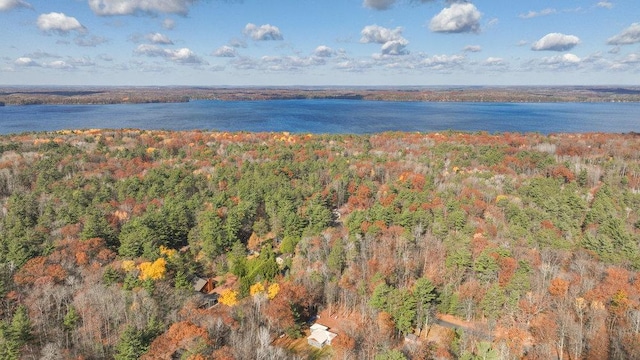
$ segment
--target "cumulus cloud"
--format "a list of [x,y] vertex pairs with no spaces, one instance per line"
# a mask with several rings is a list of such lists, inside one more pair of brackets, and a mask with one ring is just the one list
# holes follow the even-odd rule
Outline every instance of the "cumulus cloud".
[[389,55],[404,55],[409,54],[405,47],[410,43],[402,35],[403,28],[399,27],[392,29],[386,28],[376,25],[368,25],[361,32],[362,36],[360,40],[361,43],[375,43],[382,44],[381,49],[382,54]]
[[420,63],[421,66],[435,70],[442,70],[454,68],[459,67],[464,63],[465,57],[461,55],[435,55],[422,60]]
[[488,57],[483,63],[484,65],[489,66],[501,66],[505,65],[505,62],[503,58],[495,57]]
[[480,32],[480,26],[479,21],[482,15],[474,5],[470,3],[459,3],[455,2],[449,7],[444,9],[438,14],[431,19],[429,27],[433,32],[455,33]]
[[150,33],[145,36],[145,38],[149,41],[154,44],[161,44],[170,45],[174,43],[166,36],[166,35],[159,33]]
[[152,57],[160,57],[179,64],[202,65],[207,63],[196,55],[194,52],[187,48],[183,48],[175,50],[165,49],[155,45],[141,44],[136,48],[134,52],[139,55],[144,55]]
[[640,64],[640,55],[638,54],[630,54],[620,61],[620,62],[624,64]]
[[47,31],[56,32],[62,34],[66,34],[72,31],[84,32],[85,28],[76,18],[67,16],[63,13],[51,12],[53,13],[44,14],[40,15],[37,20],[37,26],[43,31]]
[[547,8],[540,11],[529,11],[528,13],[524,14],[520,14],[517,16],[523,19],[528,19],[543,16],[549,15],[557,13],[557,10],[553,8]]
[[640,63],[640,54],[633,53],[628,55],[621,59],[617,59],[607,64],[609,69],[615,71],[622,71],[637,70]]
[[620,33],[608,39],[607,44],[612,45],[627,45],[636,43],[640,42],[640,23],[634,23]]
[[568,54],[564,54],[560,56],[557,56],[545,58],[542,59],[542,63],[545,64],[549,65],[564,64],[576,64],[580,63],[581,59],[577,56],[573,54],[569,53]]
[[386,42],[382,45],[381,50],[382,54],[389,55],[404,55],[408,54],[406,47],[409,42],[404,38],[402,39],[394,40]]
[[74,69],[77,67],[82,66],[86,67],[96,65],[91,59],[87,57],[75,58],[69,58],[66,60],[55,60],[48,62],[37,62],[30,57],[21,57],[14,61],[14,65],[22,67],[37,67],[48,68],[58,70],[67,70]]
[[87,0],[91,9],[95,14],[100,16],[123,15],[130,15],[141,12],[150,14],[165,13],[172,13],[184,15],[188,14],[189,6],[198,0]]
[[29,67],[35,67],[40,66],[37,62],[32,59],[28,57],[20,57],[14,61],[14,64],[18,66]]
[[314,51],[314,56],[318,57],[325,58],[331,57],[335,55],[335,51],[331,48],[327,46],[323,45],[319,45]]
[[564,69],[577,68],[581,66],[583,61],[582,59],[575,55],[570,53],[550,57],[546,57],[539,59],[531,60],[524,65],[529,68],[529,70],[541,69],[548,70],[557,70]]
[[225,45],[215,50],[212,55],[216,57],[228,57],[226,58],[236,57],[237,53],[235,48],[230,46]]
[[349,72],[359,73],[364,71],[373,67],[373,63],[369,61],[349,59],[339,62],[335,67],[337,69]]
[[612,3],[609,1],[601,1],[597,3],[597,7],[605,8],[609,9],[613,8],[613,3]]
[[478,52],[482,51],[482,47],[478,45],[467,45],[469,46],[465,46],[463,49],[464,52]]
[[564,51],[569,50],[573,48],[580,43],[580,39],[576,36],[572,35],[567,35],[559,33],[549,33],[543,37],[539,40],[533,43],[531,49],[535,51]]
[[12,9],[21,8],[33,8],[28,2],[21,0],[0,0],[0,12],[14,10]]
[[257,41],[276,40],[283,40],[283,36],[279,28],[275,26],[268,24],[258,26],[252,23],[248,23],[245,28],[243,33],[248,36]]
[[68,70],[73,68],[73,65],[70,64],[62,60],[57,60],[46,64],[47,67],[59,70]]
[[383,44],[389,41],[401,39],[403,30],[400,26],[395,29],[390,29],[386,28],[376,25],[369,25],[364,28],[361,32],[362,36],[360,40],[361,43],[374,43]]

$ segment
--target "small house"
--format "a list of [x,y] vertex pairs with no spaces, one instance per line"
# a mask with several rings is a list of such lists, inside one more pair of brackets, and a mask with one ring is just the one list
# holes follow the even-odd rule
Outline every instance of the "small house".
[[196,292],[200,292],[206,294],[212,292],[215,287],[215,282],[214,280],[209,278],[205,279],[195,276],[192,280],[193,287]]
[[320,349],[327,345],[331,345],[331,342],[338,334],[328,331],[328,327],[317,323],[315,323],[310,327],[311,333],[309,337],[307,337],[308,343],[309,345]]

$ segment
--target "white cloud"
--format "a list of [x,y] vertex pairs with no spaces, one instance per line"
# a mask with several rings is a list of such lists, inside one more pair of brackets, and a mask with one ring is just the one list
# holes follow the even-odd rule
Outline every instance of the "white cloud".
[[557,10],[553,8],[547,8],[540,11],[529,11],[528,13],[519,15],[517,16],[524,19],[528,19],[543,16],[549,15],[557,13]]
[[162,57],[176,63],[183,64],[198,65],[207,64],[207,62],[199,58],[194,52],[187,48],[183,48],[175,50],[165,49],[155,45],[141,44],[133,51],[137,54],[153,57]]
[[82,66],[86,67],[95,65],[95,62],[93,61],[88,57],[82,57],[80,58],[75,58],[69,59],[69,63],[73,66]]
[[625,57],[625,58],[621,60],[621,63],[626,64],[640,64],[640,55],[636,54],[630,54]]
[[115,15],[130,15],[140,12],[152,14],[161,13],[172,13],[184,15],[188,13],[189,6],[198,0],[88,0],[89,6],[96,15],[104,16]]
[[40,66],[37,62],[32,59],[28,57],[20,57],[14,61],[14,64],[18,66],[31,67],[35,67]]
[[171,30],[175,28],[175,20],[168,18],[167,18],[162,21],[162,26],[164,29]]
[[174,43],[165,35],[160,33],[150,33],[145,36],[145,38],[154,44],[161,44],[170,45]]
[[532,45],[531,49],[535,51],[565,51],[571,49],[580,43],[580,39],[576,36],[572,35],[567,35],[559,33],[549,33],[534,43]]
[[266,70],[273,71],[298,71],[304,68],[321,65],[325,65],[325,60],[321,58],[315,57],[281,56],[283,57],[275,56],[265,56],[261,58],[262,64]]
[[640,23],[634,23],[620,33],[608,39],[607,44],[612,45],[625,45],[632,44],[640,42]]
[[429,27],[433,32],[457,33],[472,32],[476,33],[480,31],[480,26],[479,21],[482,15],[474,5],[470,3],[454,3],[449,7],[444,9],[438,14],[431,19]]
[[360,40],[361,43],[374,43],[383,44],[389,41],[396,40],[402,38],[402,28],[398,27],[394,30],[375,25],[369,25],[364,28],[361,32],[362,36]]
[[396,1],[397,0],[364,0],[363,2],[363,6],[366,7],[378,10],[385,10],[391,7]]
[[488,57],[483,63],[484,65],[491,66],[501,66],[505,65],[505,62],[503,58],[495,57]]
[[545,57],[541,59],[529,61],[527,64],[533,66],[528,70],[532,70],[537,68],[550,70],[554,70],[572,68],[576,68],[582,64],[582,59],[575,55],[570,53],[549,57]]
[[560,59],[561,62],[566,63],[570,63],[575,64],[580,62],[582,60],[577,56],[573,54],[569,53],[568,54],[564,54]]
[[478,52],[482,51],[482,47],[478,45],[467,45],[469,46],[465,46],[463,49],[464,52]]
[[325,58],[331,57],[335,55],[335,51],[331,48],[327,46],[323,45],[319,45],[314,51],[314,56]]
[[444,70],[459,67],[464,63],[465,57],[461,55],[435,55],[425,59],[420,62],[420,65],[435,70]]
[[63,13],[52,12],[48,14],[43,14],[38,17],[37,22],[38,27],[43,31],[49,31],[56,32],[61,34],[65,34],[73,31],[84,32],[85,28],[76,18],[67,16]]
[[373,67],[373,63],[369,61],[349,59],[344,61],[339,62],[335,67],[337,69],[349,72],[360,73],[364,71]]
[[0,12],[4,11],[8,11],[12,10],[16,8],[33,8],[28,2],[21,0],[0,0]]
[[182,48],[177,50],[164,50],[169,54],[168,58],[173,61],[184,64],[201,64],[205,62],[198,57],[194,52],[187,48]]
[[57,60],[46,64],[46,67],[61,70],[67,70],[72,69],[75,67],[74,66],[62,60]]
[[622,58],[616,59],[611,61],[607,61],[605,64],[607,69],[615,71],[623,71],[630,72],[628,71],[640,72],[640,53],[631,53]]
[[236,38],[234,38],[229,41],[228,45],[233,47],[236,48],[247,48],[247,43],[242,39]]
[[326,64],[326,59],[321,57],[313,56],[304,57],[298,56],[262,56],[261,58],[257,59],[250,57],[242,57],[238,56],[229,63],[238,70],[254,70],[276,72],[285,72],[289,71],[294,72],[298,72],[304,69],[316,66],[320,66]]
[[275,40],[283,40],[283,36],[278,27],[267,24],[259,26],[252,23],[248,23],[245,27],[244,34],[250,37],[254,40],[258,41]]
[[612,3],[609,1],[599,1],[596,6],[598,7],[610,9],[613,8],[613,3]]
[[406,47],[409,43],[406,39],[402,38],[397,40],[388,41],[382,45],[381,50],[382,54],[389,55],[404,55],[408,54]]
[[225,45],[215,50],[212,55],[218,57],[236,57],[237,53],[235,48],[230,46]]
[[392,29],[386,28],[376,25],[368,25],[361,32],[362,36],[360,40],[361,43],[375,43],[382,44],[381,49],[382,54],[391,55],[404,55],[409,54],[405,47],[410,43],[402,35],[403,28],[399,27]]

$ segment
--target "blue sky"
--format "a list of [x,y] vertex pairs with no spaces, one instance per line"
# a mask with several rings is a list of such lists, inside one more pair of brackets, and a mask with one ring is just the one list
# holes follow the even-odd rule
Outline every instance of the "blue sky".
[[635,0],[331,0],[0,0],[0,85],[309,85],[543,85],[640,85],[640,8]]

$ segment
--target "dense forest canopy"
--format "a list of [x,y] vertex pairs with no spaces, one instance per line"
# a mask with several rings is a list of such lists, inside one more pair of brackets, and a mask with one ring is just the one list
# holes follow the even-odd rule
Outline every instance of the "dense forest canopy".
[[[362,135],[85,130],[0,136],[0,358],[7,359],[137,359],[318,359],[323,358],[352,359],[569,359],[640,358],[640,135],[590,134],[387,133]],[[337,334],[331,345],[316,350],[305,340],[315,319]],[[193,289],[199,279],[211,285],[208,296]]]

